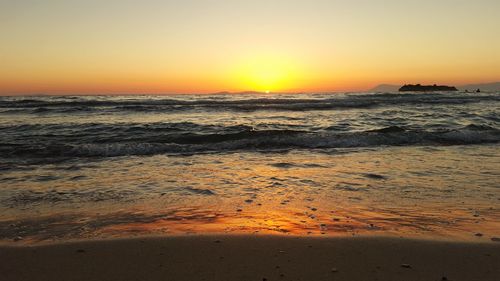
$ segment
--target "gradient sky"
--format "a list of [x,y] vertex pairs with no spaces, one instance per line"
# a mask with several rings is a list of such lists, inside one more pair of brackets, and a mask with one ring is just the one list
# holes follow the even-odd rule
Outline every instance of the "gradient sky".
[[364,90],[381,83],[428,83],[459,84],[500,81],[500,0],[494,0],[219,0],[136,0],[0,0],[0,94],[67,93],[199,93],[223,91],[327,91]]

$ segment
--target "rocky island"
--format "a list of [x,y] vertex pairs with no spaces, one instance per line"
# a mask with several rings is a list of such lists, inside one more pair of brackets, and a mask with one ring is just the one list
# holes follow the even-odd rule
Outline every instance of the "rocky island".
[[457,87],[451,86],[439,85],[433,84],[435,85],[425,85],[417,84],[413,85],[411,84],[410,84],[402,86],[399,90],[401,92],[413,91],[420,92],[443,91],[458,91]]

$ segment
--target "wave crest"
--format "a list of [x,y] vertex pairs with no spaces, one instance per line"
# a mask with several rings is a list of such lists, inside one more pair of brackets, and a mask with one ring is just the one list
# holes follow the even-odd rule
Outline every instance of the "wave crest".
[[148,141],[148,137],[138,140],[127,141],[79,143],[75,144],[67,143],[58,143],[20,144],[6,143],[0,144],[0,153],[5,157],[17,157],[21,156],[38,157],[109,157],[131,155],[149,155],[170,153],[174,154],[243,151],[253,151],[260,150],[264,151],[298,149],[354,148],[361,147],[422,145],[461,145],[491,143],[500,143],[500,131],[494,127],[470,125],[460,129],[436,131],[409,130],[399,127],[389,127],[370,131],[341,133],[329,132],[312,132],[285,130],[267,130],[257,131],[250,128],[241,127],[237,132],[220,134],[216,133],[210,134],[181,134],[174,137],[156,138],[156,142]]

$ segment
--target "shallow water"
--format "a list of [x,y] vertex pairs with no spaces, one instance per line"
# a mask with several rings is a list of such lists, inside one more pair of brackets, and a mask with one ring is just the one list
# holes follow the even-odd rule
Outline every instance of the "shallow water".
[[486,241],[500,236],[500,122],[500,93],[471,94],[440,93],[436,94],[369,94],[242,96],[82,97],[0,97],[0,240],[10,241],[19,237],[28,242],[139,235],[202,233],[258,233],[292,235],[388,235]]

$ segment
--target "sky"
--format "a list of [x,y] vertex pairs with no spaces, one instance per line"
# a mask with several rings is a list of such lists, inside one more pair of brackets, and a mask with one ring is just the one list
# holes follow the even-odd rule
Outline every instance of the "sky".
[[224,0],[21,0],[0,0],[0,94],[92,94],[131,93],[207,93],[223,91],[316,92],[366,90],[379,84],[430,83],[458,85],[462,84],[500,81],[500,0]]

